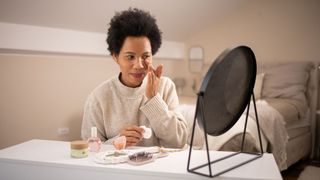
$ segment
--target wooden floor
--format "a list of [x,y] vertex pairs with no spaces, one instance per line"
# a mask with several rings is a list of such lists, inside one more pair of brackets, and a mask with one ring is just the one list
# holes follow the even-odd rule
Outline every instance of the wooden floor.
[[313,165],[318,166],[320,165],[319,162],[316,162],[316,164],[310,160],[302,160],[298,162],[290,167],[286,170],[281,172],[282,176],[284,180],[297,180],[300,174],[304,169],[307,165]]

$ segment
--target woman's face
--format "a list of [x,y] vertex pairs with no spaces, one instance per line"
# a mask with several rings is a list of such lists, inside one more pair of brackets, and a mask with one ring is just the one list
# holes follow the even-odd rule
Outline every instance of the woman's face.
[[113,57],[119,65],[121,73],[120,81],[125,85],[129,87],[136,87],[140,86],[147,72],[147,66],[145,61],[152,63],[152,50],[150,42],[148,38],[144,36],[139,37],[129,36],[124,40],[123,45],[118,55],[113,55]]

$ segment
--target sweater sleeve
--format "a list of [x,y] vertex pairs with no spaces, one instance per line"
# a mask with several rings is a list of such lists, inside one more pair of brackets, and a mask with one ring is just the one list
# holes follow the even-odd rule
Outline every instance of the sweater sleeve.
[[83,118],[81,131],[81,135],[82,139],[87,140],[91,135],[91,127],[96,126],[97,128],[97,135],[103,142],[107,140],[105,133],[103,120],[103,116],[102,109],[98,100],[95,98],[93,94],[90,94],[89,97],[88,97],[85,105]]
[[179,103],[178,97],[176,93],[174,85],[171,80],[170,83],[166,83],[165,89],[163,93],[163,97],[158,93],[143,106],[142,105],[140,109],[145,115],[148,119],[153,130],[155,134],[159,139],[162,146],[176,148],[182,148],[186,144],[188,135],[188,129],[187,124],[183,116],[177,108]]

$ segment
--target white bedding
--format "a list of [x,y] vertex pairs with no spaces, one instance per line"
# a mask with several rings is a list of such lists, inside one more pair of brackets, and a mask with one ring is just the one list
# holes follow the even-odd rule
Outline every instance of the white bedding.
[[[267,102],[263,100],[259,100],[256,102],[260,126],[262,142],[263,146],[263,150],[266,151],[267,143],[270,143],[272,148],[273,153],[280,170],[287,169],[286,158],[287,160],[286,151],[286,145],[288,141],[288,135],[285,129],[285,123],[281,114],[267,103]],[[219,150],[221,147],[235,136],[243,133],[245,118],[246,110],[237,122],[230,130],[223,134],[219,136],[208,136],[208,144],[210,150]],[[252,136],[255,142],[254,142],[258,150],[260,149],[258,133],[254,113],[253,105],[251,102],[248,121],[247,128],[246,132]],[[190,132],[188,142],[190,144],[193,121],[194,120],[195,106],[191,105],[182,104],[179,108],[186,119],[188,123]],[[198,149],[205,148],[203,133],[197,124],[194,137],[194,141],[193,146]]]
[[[287,168],[287,162],[286,164],[287,159],[286,148],[288,141],[289,136],[286,130],[285,124],[286,124],[282,115],[265,101],[263,100],[259,100],[256,102],[258,114],[260,126],[263,133],[266,137],[271,146],[272,150],[271,150],[274,156],[280,170],[282,170]],[[253,117],[253,108],[251,105],[250,112],[250,116]]]

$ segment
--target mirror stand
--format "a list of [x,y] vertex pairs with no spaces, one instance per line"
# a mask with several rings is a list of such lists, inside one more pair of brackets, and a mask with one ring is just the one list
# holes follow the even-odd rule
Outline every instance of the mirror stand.
[[[237,168],[241,166],[257,159],[263,156],[263,150],[259,124],[256,106],[255,100],[254,93],[252,93],[253,102],[256,120],[260,146],[260,152],[256,153],[246,152],[244,150],[245,137],[250,106],[250,99],[247,106],[247,110],[244,129],[242,137],[241,148],[242,149],[238,152],[234,152],[230,154],[211,161],[208,144],[208,136],[206,124],[204,113],[204,92],[199,91],[197,101],[197,107],[195,113],[193,125],[192,130],[190,146],[189,151],[187,167],[187,171],[193,173],[204,176],[209,177],[215,177],[220,175]],[[205,140],[207,160],[207,163],[191,168],[190,167],[191,157],[192,153],[192,149],[195,131],[196,122],[197,120],[196,118],[198,114],[199,112],[200,114],[203,125],[203,128]],[[213,174],[212,171],[211,165],[235,156],[241,154],[246,154],[254,156],[244,161]],[[197,171],[198,170],[207,166],[208,166],[209,174],[207,174]]]

